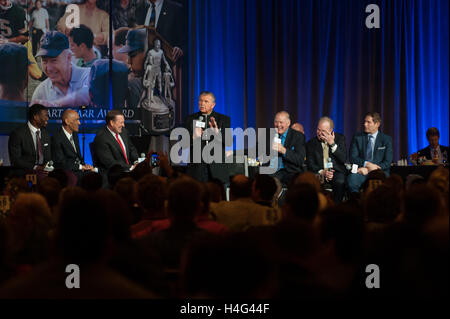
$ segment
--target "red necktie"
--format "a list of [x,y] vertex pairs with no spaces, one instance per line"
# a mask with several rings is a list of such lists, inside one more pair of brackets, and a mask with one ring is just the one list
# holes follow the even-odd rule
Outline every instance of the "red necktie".
[[126,155],[125,150],[121,142],[117,133],[116,132],[116,136],[117,142],[118,142],[121,149],[125,158],[127,164],[129,165],[129,163]]

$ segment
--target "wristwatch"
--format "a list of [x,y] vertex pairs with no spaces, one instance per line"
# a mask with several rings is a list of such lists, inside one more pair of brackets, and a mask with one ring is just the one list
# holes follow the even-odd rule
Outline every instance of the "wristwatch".
[[332,144],[328,147],[332,148],[337,145],[335,144],[337,143],[334,143]]

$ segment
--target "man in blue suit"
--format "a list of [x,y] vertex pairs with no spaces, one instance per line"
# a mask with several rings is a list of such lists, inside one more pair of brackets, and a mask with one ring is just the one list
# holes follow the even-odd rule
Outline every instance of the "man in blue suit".
[[358,192],[361,186],[364,182],[368,173],[375,170],[381,169],[388,177],[393,156],[392,139],[391,137],[379,131],[381,120],[380,114],[376,112],[370,112],[366,114],[364,122],[364,133],[359,133],[354,136],[351,142],[350,149],[350,163],[358,165],[357,173],[353,173],[348,176],[347,181],[350,192]]

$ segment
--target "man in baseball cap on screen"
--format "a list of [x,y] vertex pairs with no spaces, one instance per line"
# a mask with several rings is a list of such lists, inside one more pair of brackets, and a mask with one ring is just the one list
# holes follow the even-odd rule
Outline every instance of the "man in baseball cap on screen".
[[[69,39],[63,33],[56,31],[51,31],[44,34],[41,40],[41,46],[36,56],[40,56],[43,71],[48,78],[38,85],[32,96],[32,101],[49,106],[71,106],[73,107],[86,104],[90,101],[83,101],[79,98],[77,99],[78,105],[70,105],[71,100],[64,97],[68,96],[76,96],[80,90],[86,91],[88,88],[89,69],[75,66],[71,64],[71,60],[72,54],[69,48]],[[60,101],[64,98],[66,103],[62,105]],[[89,97],[85,94],[81,94],[87,98]]]
[[130,93],[128,103],[129,101],[129,107],[136,108],[144,88],[142,84],[142,80],[144,73],[144,63],[148,40],[146,28],[142,28],[140,29],[133,29],[128,31],[126,39],[126,45],[116,51],[122,53],[128,53],[128,63],[130,66],[132,72],[129,77],[129,91]]

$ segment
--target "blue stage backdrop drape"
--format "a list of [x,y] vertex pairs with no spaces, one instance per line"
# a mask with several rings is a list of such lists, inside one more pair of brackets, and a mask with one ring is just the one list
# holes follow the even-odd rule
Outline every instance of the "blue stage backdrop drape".
[[[449,145],[449,49],[448,0],[387,0],[381,1],[333,0],[191,0],[189,4],[190,28],[190,84],[189,95],[190,107],[185,113],[196,111],[199,91],[210,90],[216,94],[216,110],[232,116],[232,127],[269,127],[273,125],[273,115],[282,108],[290,112],[292,120],[303,124],[308,139],[315,135],[315,127],[320,116],[327,115],[334,119],[337,132],[344,133],[349,144],[352,134],[362,129],[363,116],[368,111],[379,111],[383,119],[382,130],[394,138],[394,159],[404,158],[412,152],[427,145],[425,132],[428,127],[437,127],[441,133],[441,144]],[[381,29],[368,29],[365,25],[367,4],[378,4],[380,9]]]

